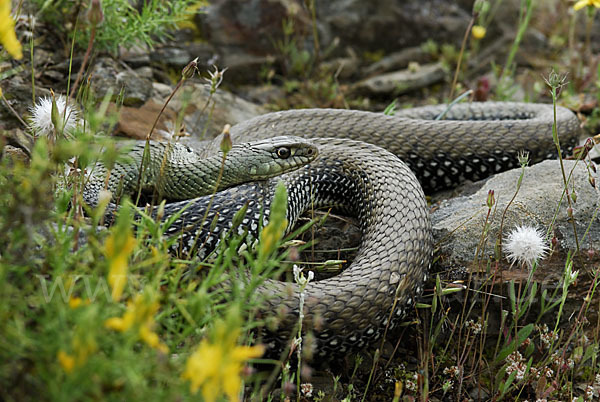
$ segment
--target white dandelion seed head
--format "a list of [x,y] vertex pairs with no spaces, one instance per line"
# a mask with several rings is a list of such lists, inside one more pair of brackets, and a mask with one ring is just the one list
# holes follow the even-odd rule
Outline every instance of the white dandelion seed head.
[[[31,115],[30,120],[30,127],[35,136],[46,136],[53,140],[57,130],[55,130],[52,120],[52,97],[40,97],[35,105],[30,108]],[[63,132],[66,134],[72,134],[77,127],[81,124],[80,114],[72,102],[67,103],[66,98],[61,95],[55,98],[60,119],[64,119],[63,125],[64,127]]]
[[512,263],[517,262],[527,265],[531,269],[536,262],[546,256],[549,249],[548,245],[544,239],[544,235],[542,231],[536,228],[529,226],[518,226],[505,238],[504,242],[505,252],[509,261]]

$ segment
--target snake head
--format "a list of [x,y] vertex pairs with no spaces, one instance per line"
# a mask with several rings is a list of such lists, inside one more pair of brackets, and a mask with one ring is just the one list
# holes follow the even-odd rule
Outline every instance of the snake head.
[[312,162],[318,155],[318,148],[312,141],[298,137],[282,136],[253,142],[245,144],[240,144],[240,151],[246,153],[243,164],[247,165],[247,173],[252,180],[260,180],[265,179],[298,169]]

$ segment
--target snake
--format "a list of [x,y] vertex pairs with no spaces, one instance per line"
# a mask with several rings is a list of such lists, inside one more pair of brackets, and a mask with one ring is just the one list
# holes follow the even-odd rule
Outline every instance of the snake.
[[224,158],[224,151],[220,149],[210,153],[199,151],[181,143],[150,142],[136,142],[128,152],[126,160],[117,163],[111,168],[102,163],[96,164],[86,179],[82,200],[88,205],[94,207],[98,205],[102,190],[108,191],[113,202],[119,201],[122,196],[134,197],[137,191],[142,193],[172,200],[184,200],[209,194],[238,184],[255,180],[262,180],[294,170],[315,159],[319,151],[311,142],[301,138],[290,136],[281,136],[247,143],[235,144],[227,152],[228,157]]
[[[554,123],[563,149],[568,150],[575,145],[580,129],[578,118],[568,109],[551,105],[503,102],[460,103],[449,109],[444,105],[427,106],[397,111],[393,116],[365,111],[334,109],[303,109],[268,113],[230,127],[233,142],[259,141],[284,135],[309,139],[318,148],[318,157],[295,170],[268,179],[243,183],[209,196],[166,204],[164,215],[180,214],[166,233],[179,238],[179,251],[190,252],[198,243],[202,245],[201,256],[216,248],[226,232],[232,229],[257,237],[259,228],[267,224],[272,200],[278,183],[284,183],[288,196],[287,213],[289,232],[302,213],[314,207],[331,207],[358,218],[362,237],[356,257],[339,275],[309,282],[304,289],[303,327],[314,330],[319,355],[337,354],[359,349],[375,341],[403,320],[423,290],[433,256],[433,238],[425,194],[452,187],[467,180],[476,181],[498,172],[519,166],[520,153],[527,152],[530,163],[557,156],[553,129]],[[265,311],[281,312],[278,329],[272,332],[273,345],[289,340],[298,321],[300,289],[297,284],[267,279],[258,291],[266,296]],[[201,146],[208,156],[218,152],[222,137]],[[236,229],[231,220],[241,208],[247,208],[244,218]]]

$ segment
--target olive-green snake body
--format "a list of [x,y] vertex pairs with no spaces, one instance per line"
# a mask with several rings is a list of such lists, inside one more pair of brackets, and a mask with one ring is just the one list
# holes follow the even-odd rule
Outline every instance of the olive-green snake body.
[[[313,207],[334,206],[358,218],[363,235],[356,259],[340,275],[309,283],[305,291],[305,327],[313,327],[322,353],[333,351],[338,353],[357,348],[380,337],[385,327],[395,325],[420,292],[430,264],[433,249],[430,222],[423,189],[428,192],[453,186],[465,180],[477,180],[499,171],[518,166],[517,153],[527,150],[532,163],[556,154],[552,133],[554,113],[551,105],[508,103],[473,103],[455,105],[441,121],[432,120],[444,110],[443,106],[418,108],[401,111],[394,116],[348,110],[310,109],[266,114],[232,127],[231,132],[234,143],[258,140],[283,135],[311,138],[320,153],[317,159],[299,169],[271,179],[243,184],[217,193],[212,202],[213,208],[204,216],[210,198],[201,197],[193,201],[169,230],[170,234],[180,236],[180,249],[187,251],[195,244],[202,244],[206,251],[214,248],[222,233],[231,227],[231,217],[247,203],[248,211],[239,230],[246,229],[256,237],[260,223],[266,223],[276,183],[283,181],[287,188],[289,230],[301,213]],[[299,288],[295,285],[270,280],[261,289],[267,296],[268,310],[288,312],[275,335],[284,338],[288,337],[298,319]],[[579,123],[573,113],[559,106],[556,110],[557,129],[564,148],[573,146],[579,131]],[[167,217],[179,210],[187,202],[167,204],[164,212]],[[218,151],[220,142],[219,137],[204,149],[209,154]],[[210,226],[218,210],[218,224],[212,231]]]

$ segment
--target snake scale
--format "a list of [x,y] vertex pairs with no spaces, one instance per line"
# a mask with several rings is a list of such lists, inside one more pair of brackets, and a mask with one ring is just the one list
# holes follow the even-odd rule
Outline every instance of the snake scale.
[[[186,209],[170,229],[168,234],[180,236],[180,249],[186,251],[196,242],[207,250],[214,249],[222,233],[230,227],[233,215],[247,203],[248,210],[239,230],[246,229],[255,236],[260,225],[266,223],[276,183],[283,181],[288,189],[288,231],[303,212],[313,207],[332,206],[358,218],[363,236],[356,258],[340,275],[309,283],[306,289],[305,326],[314,328],[320,354],[339,353],[358,348],[379,338],[385,328],[396,325],[420,293],[432,258],[433,243],[427,205],[423,193],[454,186],[465,180],[479,180],[497,172],[518,166],[517,153],[527,151],[533,163],[556,155],[552,134],[554,115],[552,105],[490,102],[457,104],[447,112],[443,121],[433,119],[445,110],[445,106],[431,106],[402,110],[394,116],[350,110],[310,109],[270,113],[239,124],[230,129],[234,143],[262,140],[283,135],[310,138],[318,149],[319,156],[304,167],[271,179],[242,184],[217,193],[207,217],[201,222],[210,197],[200,197],[192,201],[167,204],[164,213],[169,216],[187,205]],[[275,336],[287,340],[298,318],[298,287],[294,284],[269,281],[259,290],[267,295],[267,310],[286,312]],[[580,122],[568,109],[557,107],[556,122],[563,148],[573,147],[578,136]],[[205,154],[217,153],[220,141],[219,137],[205,147]],[[215,228],[209,227],[215,218],[215,210],[219,213]]]

